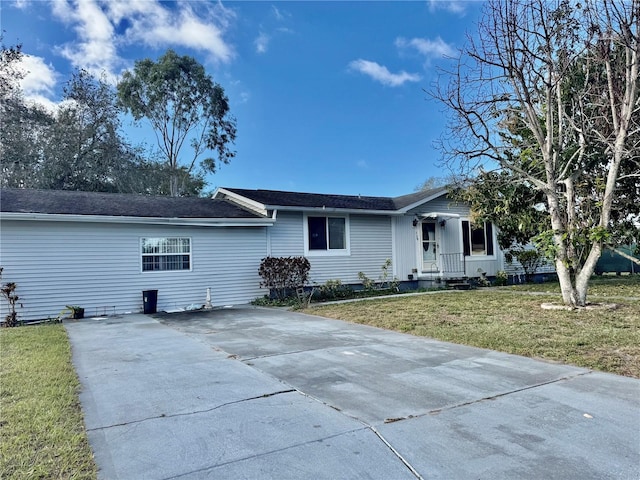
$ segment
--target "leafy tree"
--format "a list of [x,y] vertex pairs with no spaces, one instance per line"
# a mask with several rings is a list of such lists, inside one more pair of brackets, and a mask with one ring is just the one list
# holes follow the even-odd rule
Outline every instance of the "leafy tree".
[[120,190],[118,184],[123,167],[130,165],[133,153],[130,146],[125,142],[120,132],[119,108],[114,90],[103,78],[96,78],[84,70],[80,70],[74,73],[64,88],[64,100],[57,109],[55,121],[48,132],[48,138],[44,146],[45,159],[40,168],[40,187],[50,189],[116,192]]
[[[581,4],[567,0],[491,0],[485,3],[478,37],[470,40],[454,69],[448,73],[449,84],[435,87],[432,94],[447,106],[451,115],[448,136],[443,138],[441,146],[450,164],[459,163],[463,174],[474,176],[485,162],[506,172],[514,184],[523,185],[542,194],[548,220],[547,229],[537,237],[548,254],[553,255],[564,302],[571,306],[585,306],[589,280],[604,246],[612,237],[612,219],[618,206],[638,201],[637,188],[628,188],[625,193],[634,197],[624,201],[616,200],[616,187],[640,176],[637,152],[640,136],[633,133],[638,131],[639,61],[638,29],[640,1],[588,0]],[[630,216],[621,210],[621,219]]]
[[34,181],[33,173],[41,159],[40,139],[45,137],[44,133],[53,120],[52,116],[40,106],[25,102],[19,82],[25,75],[24,69],[17,68],[23,57],[20,45],[8,47],[2,45],[0,52],[0,116],[2,123],[0,130],[0,164],[1,168],[0,185],[12,187],[28,187],[33,185]]
[[0,35],[0,98],[4,99],[19,89],[19,80],[24,78],[24,73],[21,69],[16,68],[23,56],[21,44],[13,46],[5,46],[3,42],[3,35]]
[[[228,146],[235,141],[236,133],[235,119],[229,115],[229,103],[222,87],[206,74],[204,67],[190,56],[179,56],[169,49],[157,62],[147,59],[136,62],[133,71],[127,71],[118,85],[118,96],[123,106],[137,121],[146,118],[154,130],[158,146],[171,172],[170,183],[170,193],[174,196],[184,193],[185,185],[181,180],[196,171],[199,166],[203,172],[214,172],[216,168],[216,159],[212,157],[203,158],[198,165],[196,163],[206,151],[217,153],[218,162],[227,163],[236,155]],[[184,146],[187,141],[193,150],[190,156],[184,155]]]
[[[64,87],[64,99],[53,114],[37,104],[25,101],[18,83],[2,97],[3,127],[0,131],[0,150],[2,169],[2,187],[74,190],[170,195],[169,170],[166,165],[150,156],[143,148],[130,145],[123,136],[120,118],[122,113],[115,90],[104,78],[96,78],[84,70],[77,70]],[[178,170],[185,194],[197,196],[205,184],[202,176],[190,174],[183,169]]]

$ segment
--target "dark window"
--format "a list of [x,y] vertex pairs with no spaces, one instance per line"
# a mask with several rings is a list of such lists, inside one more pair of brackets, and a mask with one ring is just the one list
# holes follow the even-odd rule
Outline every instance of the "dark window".
[[309,250],[346,250],[346,219],[341,217],[310,217],[307,218],[308,228],[308,246]]
[[309,250],[327,250],[326,222],[326,217],[308,217]]
[[492,226],[491,223],[486,222],[481,226],[474,226],[468,221],[462,221],[463,248],[465,256],[482,255],[494,255]]

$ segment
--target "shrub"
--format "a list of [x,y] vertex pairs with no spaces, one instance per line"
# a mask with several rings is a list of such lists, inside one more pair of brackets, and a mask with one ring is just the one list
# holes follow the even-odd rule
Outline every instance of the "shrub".
[[308,283],[309,272],[311,267],[309,261],[304,257],[267,257],[262,259],[258,272],[262,279],[261,286],[269,288],[278,299],[283,299],[292,294],[296,288],[303,287]]
[[[13,282],[1,284],[0,289],[1,294],[4,296],[8,306],[8,313],[5,318],[4,327],[14,327],[18,325],[18,317],[16,309],[17,302],[20,298],[15,292],[17,285]],[[1,281],[3,268],[0,266],[0,279]]]
[[340,279],[330,280],[325,281],[325,284],[321,285],[317,290],[316,298],[320,300],[331,300],[336,299],[351,298],[354,292],[351,286],[343,285]]
[[542,254],[536,249],[512,249],[511,253],[521,265],[525,273],[526,281],[531,282],[533,276],[541,265],[543,265],[545,260]]
[[497,286],[506,286],[508,282],[508,275],[506,271],[502,270],[501,270],[496,273],[495,284]]

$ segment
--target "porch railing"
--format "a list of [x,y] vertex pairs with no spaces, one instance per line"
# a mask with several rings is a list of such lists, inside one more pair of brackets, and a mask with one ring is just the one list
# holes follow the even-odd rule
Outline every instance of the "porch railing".
[[441,254],[441,261],[442,273],[446,276],[466,276],[466,265],[464,253],[460,252],[461,253],[449,253]]

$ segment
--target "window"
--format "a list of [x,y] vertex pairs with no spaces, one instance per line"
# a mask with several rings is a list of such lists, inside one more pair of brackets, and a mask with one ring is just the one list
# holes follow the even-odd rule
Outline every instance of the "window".
[[187,270],[191,270],[191,257],[190,238],[168,237],[170,238],[143,238],[141,241],[142,265],[142,271],[164,271]]
[[309,252],[345,252],[348,250],[347,231],[347,219],[344,217],[328,217],[308,216],[306,220],[307,234],[307,248]]
[[471,222],[463,220],[462,224],[464,256],[472,256],[481,255],[490,256],[494,254],[493,239],[492,224],[487,222],[483,223],[483,225],[479,227],[471,224]]

